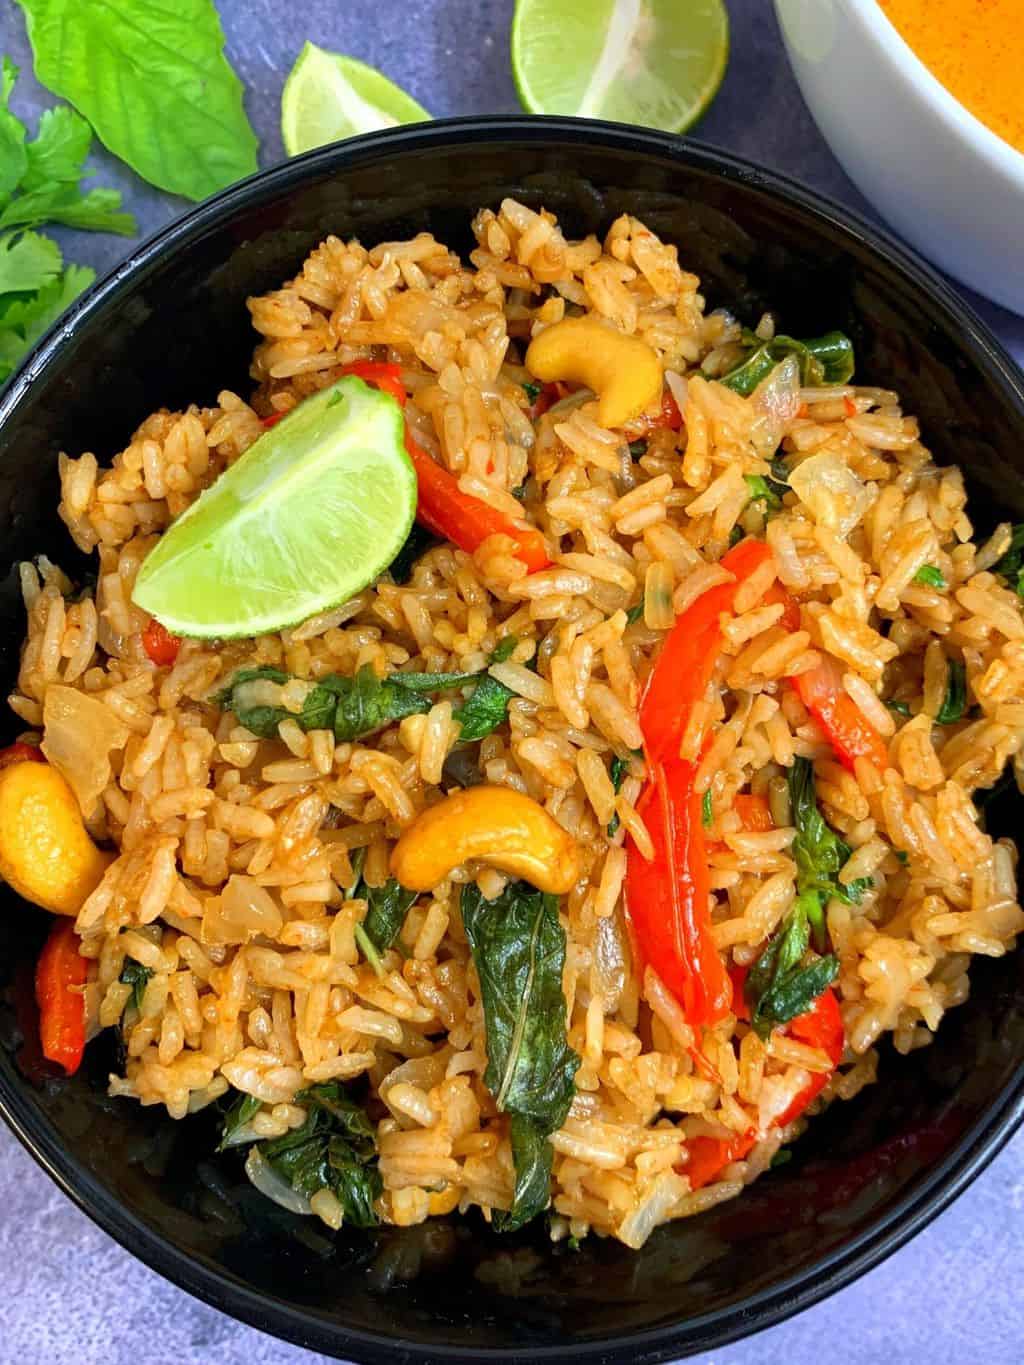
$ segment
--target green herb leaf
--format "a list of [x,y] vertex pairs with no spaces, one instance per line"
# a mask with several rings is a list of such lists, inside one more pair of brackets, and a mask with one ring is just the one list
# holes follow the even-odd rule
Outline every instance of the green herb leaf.
[[130,1002],[136,1010],[141,1010],[142,1002],[148,982],[153,975],[153,970],[126,956],[119,979],[121,983],[130,985],[132,989]]
[[631,459],[635,461],[643,457],[647,453],[648,443],[646,439],[641,439],[629,443],[628,449]]
[[967,707],[967,686],[965,665],[961,660],[948,659],[947,690],[942,704],[935,718],[937,724],[951,724],[961,720]]
[[[611,761],[609,772],[610,778],[616,795],[621,788],[624,779],[628,772],[629,765],[626,759],[616,756]],[[612,839],[618,830],[621,822],[617,811],[608,823],[607,828],[607,836]]]
[[992,571],[1005,577],[1018,595],[1024,597],[1024,523],[1019,523],[1011,527],[1011,537],[1009,549],[992,565]]
[[537,400],[541,392],[542,386],[532,381],[525,381],[522,386],[527,397],[528,401],[531,405]]
[[262,1103],[257,1097],[247,1094],[241,1094],[228,1111],[223,1123],[221,1139],[216,1150],[222,1152],[237,1144],[232,1140],[239,1131],[249,1124],[262,1107]]
[[729,547],[732,548],[742,540],[745,534],[742,526],[737,524],[731,529],[729,537]]
[[0,203],[13,192],[25,176],[28,161],[25,143],[26,131],[24,126],[9,109],[9,99],[20,69],[5,55],[0,68]]
[[644,614],[644,601],[639,602],[626,611],[627,625],[635,624],[643,618]]
[[488,674],[483,677],[467,700],[453,712],[453,719],[460,723],[460,742],[479,741],[507,720],[509,703],[514,695],[505,685]]
[[908,718],[911,716],[910,706],[907,702],[900,700],[890,700],[885,703],[887,708],[895,713]]
[[782,509],[782,495],[788,490],[782,485],[776,485],[774,481],[759,475],[745,475],[744,479],[750,492],[751,501],[760,501],[764,503],[766,514],[776,513]]
[[85,172],[84,164],[92,143],[92,131],[87,121],[66,105],[44,110],[40,117],[36,138],[26,145],[26,170],[19,183],[22,193],[43,188],[54,182],[77,184]]
[[797,906],[812,928],[819,951],[824,951],[825,943],[824,907],[829,899],[836,898],[846,904],[859,903],[863,893],[871,884],[870,879],[845,884],[839,881],[838,873],[850,856],[851,850],[826,824],[817,806],[812,765],[808,759],[797,757],[789,771],[788,782],[793,821],[798,832],[792,846],[792,854],[797,864]]
[[474,883],[463,888],[461,899],[462,920],[480,982],[487,1041],[488,1064],[484,1079],[499,1110],[513,1116],[512,1144],[516,1167],[516,1187],[512,1208],[494,1223],[501,1230],[513,1230],[543,1211],[549,1202],[552,1149],[546,1139],[565,1122],[575,1091],[574,1077],[581,1060],[567,1043],[562,976],[565,960],[565,937],[558,917],[557,900],[521,882],[508,885],[497,899],[488,903]]
[[364,1111],[339,1082],[327,1082],[299,1092],[295,1102],[308,1110],[304,1124],[279,1138],[257,1144],[261,1155],[294,1190],[308,1199],[322,1189],[329,1189],[341,1203],[346,1221],[356,1228],[372,1228],[380,1222],[373,1205],[384,1189],[377,1164],[375,1131]]
[[505,663],[515,651],[518,643],[517,637],[508,634],[498,642],[491,655],[490,663]]
[[793,1157],[793,1151],[789,1148],[780,1148],[774,1155],[770,1162],[770,1169],[775,1169],[789,1163]]
[[54,283],[58,279],[62,264],[61,252],[56,243],[33,232],[9,232],[0,237],[0,295],[8,293],[26,294],[34,292]]
[[926,564],[921,567],[914,576],[914,582],[941,590],[945,590],[948,585],[942,572],[936,565]]
[[120,192],[110,189],[93,189],[83,196],[75,184],[52,183],[14,198],[0,214],[0,228],[33,227],[49,222],[83,230],[112,232],[122,235],[133,235],[138,228],[132,214],[120,211],[121,197]]
[[752,334],[746,333],[752,348],[744,360],[720,380],[724,385],[748,397],[782,360],[791,354],[796,356],[800,365],[801,383],[806,387],[845,385],[853,375],[855,360],[853,346],[846,334],[834,331],[822,336],[801,341],[781,334],[769,341],[762,341]]
[[378,678],[372,665],[365,664],[353,678],[329,674],[310,687],[300,713],[294,715],[282,707],[261,703],[255,683],[266,681],[281,685],[289,681],[289,674],[270,667],[243,669],[236,674],[229,685],[213,698],[220,707],[234,711],[240,724],[262,738],[276,738],[281,721],[291,718],[304,730],[333,729],[338,742],[351,741],[376,732],[409,715],[429,711],[431,703],[424,693],[459,687],[474,679],[477,674],[395,674],[384,680]]
[[702,801],[702,824],[705,829],[711,828],[714,819],[712,794],[710,788],[704,794]]
[[418,893],[407,890],[392,877],[380,887],[364,887],[359,894],[367,899],[368,909],[361,926],[364,933],[378,953],[386,952],[399,936],[409,910],[416,900]]
[[414,523],[408,537],[397,555],[388,568],[388,572],[394,583],[404,585],[410,578],[416,561],[433,548],[442,543],[440,539],[418,523]]
[[30,297],[14,297],[8,301],[0,300],[0,384],[10,375],[28,352],[70,305],[95,280],[95,273],[91,268],[72,265]]
[[198,201],[256,170],[257,141],[243,109],[241,85],[223,53],[224,37],[212,0],[176,0],[173,5],[154,4],[152,0],[18,0],[25,12],[37,78],[83,113],[105,145],[152,184]]

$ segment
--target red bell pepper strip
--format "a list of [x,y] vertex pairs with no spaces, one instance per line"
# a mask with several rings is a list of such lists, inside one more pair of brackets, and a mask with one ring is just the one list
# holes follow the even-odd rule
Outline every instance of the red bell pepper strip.
[[638,801],[638,811],[644,819],[654,845],[654,857],[648,862],[631,843],[627,856],[627,909],[641,953],[682,1005],[688,1022],[693,1026],[723,1018],[731,1002],[731,984],[712,937],[708,903],[710,885],[701,818],[701,799],[695,792],[693,782],[695,766],[676,757],[648,760],[650,778]]
[[529,414],[531,421],[535,422],[555,404],[560,401],[572,391],[568,385],[562,381],[553,381],[543,385],[537,397],[529,409]]
[[69,1076],[76,1072],[81,1062],[85,1044],[85,1001],[81,989],[87,981],[88,961],[79,954],[79,941],[72,919],[61,919],[54,924],[37,964],[35,982],[36,998],[40,1013],[40,1032],[43,1055],[49,1060],[59,1064]]
[[471,555],[491,535],[502,534],[514,543],[513,554],[533,573],[548,566],[550,562],[544,538],[537,529],[518,525],[501,512],[462,491],[455,477],[436,462],[415,440],[407,429],[405,443],[416,473],[418,482],[417,520],[432,531]]
[[821,663],[814,669],[797,675],[792,681],[804,705],[822,728],[843,766],[853,772],[856,758],[865,757],[880,771],[889,764],[887,745],[843,687],[841,668],[830,656],[823,655]]
[[0,750],[0,769],[25,761],[31,761],[46,762],[45,757],[38,746],[19,741]]
[[[783,1128],[795,1121],[807,1108],[831,1078],[842,1057],[845,1044],[845,1035],[837,998],[830,987],[816,998],[809,1010],[793,1019],[779,1030],[784,1034],[825,1052],[833,1065],[830,1071],[811,1075],[809,1081],[793,1098],[789,1105],[774,1121],[773,1127]],[[689,1177],[692,1190],[711,1182],[724,1167],[745,1157],[757,1142],[757,1131],[752,1128],[727,1140],[700,1136],[687,1143],[689,1161],[679,1170]],[[734,988],[733,1008],[738,1018],[749,1019],[749,1013],[744,994],[747,968],[734,968],[731,977]]]
[[735,581],[710,590],[676,620],[647,684],[639,713],[650,779],[637,804],[654,844],[654,858],[646,860],[631,840],[627,850],[626,905],[639,951],[681,1003],[692,1027],[715,1023],[729,1011],[732,995],[730,980],[712,937],[708,903],[710,886],[700,799],[694,788],[696,765],[679,758],[679,746],[693,704],[703,697],[721,646],[720,615],[731,610],[739,584],[769,558],[770,552],[762,542],[747,540],[730,551],[721,562],[735,575]]
[[732,611],[736,593],[742,582],[770,558],[771,552],[763,542],[748,538],[730,550],[720,563],[735,576],[734,581],[713,588],[706,592],[686,611],[679,616],[665,641],[642,698],[639,718],[647,755],[662,758],[677,753],[693,704],[704,696],[721,648],[720,616]]
[[283,419],[292,410],[276,412],[262,419],[262,424],[265,429],[270,429]]
[[401,367],[393,363],[364,360],[353,362],[342,367],[342,375],[353,375],[362,379],[367,383],[393,396],[402,408],[408,400],[406,390],[401,378]]
[[142,635],[142,644],[149,659],[158,666],[170,666],[174,664],[181,646],[181,638],[171,634],[156,618],[151,618]]
[[747,832],[767,832],[774,829],[775,825],[767,798],[758,795],[740,793],[735,796],[733,806],[740,819],[742,829]]
[[[514,542],[513,554],[533,573],[548,566],[550,561],[542,534],[534,528],[520,526],[503,514],[480,500],[462,492],[455,477],[436,462],[416,441],[407,427],[405,437],[405,445],[416,472],[418,483],[417,519],[431,531],[471,555],[491,534],[503,534]],[[401,378],[401,367],[392,363],[372,361],[358,361],[342,367],[342,374],[353,375],[391,395],[403,408],[408,400]]]

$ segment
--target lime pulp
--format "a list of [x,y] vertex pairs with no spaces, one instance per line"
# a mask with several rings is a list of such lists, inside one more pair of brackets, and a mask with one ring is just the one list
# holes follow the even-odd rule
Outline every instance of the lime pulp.
[[430,115],[418,102],[376,69],[352,57],[327,51],[307,41],[287,79],[282,93],[281,116],[282,137],[286,151],[290,156],[361,133],[429,119]]

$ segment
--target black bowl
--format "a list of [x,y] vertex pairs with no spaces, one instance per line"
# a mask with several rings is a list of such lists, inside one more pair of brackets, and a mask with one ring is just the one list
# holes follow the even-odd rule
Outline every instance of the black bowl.
[[[154,1268],[215,1306],[285,1338],[359,1361],[528,1359],[651,1362],[713,1347],[776,1322],[846,1283],[900,1245],[961,1191],[1009,1137],[1024,1113],[1022,956],[974,963],[972,1000],[945,1019],[935,1045],[906,1059],[884,1050],[879,1083],[816,1121],[785,1164],[735,1202],[657,1232],[639,1254],[593,1237],[577,1252],[549,1244],[542,1225],[503,1239],[475,1218],[335,1237],[270,1205],[247,1186],[237,1155],[214,1156],[214,1121],[205,1115],[181,1124],[104,1094],[113,1053],[102,1039],[90,1047],[84,1069],[70,1082],[50,1079],[38,1059],[30,977],[47,919],[8,895],[0,910],[0,1110],[21,1140],[67,1193],[109,1233]],[[554,210],[571,233],[602,232],[624,210],[642,217],[700,275],[711,306],[726,304],[749,323],[771,307],[788,334],[813,335],[839,326],[856,340],[859,378],[900,390],[939,459],[966,468],[977,525],[1024,517],[1024,389],[1020,375],[980,321],[933,272],[877,229],[787,181],[721,153],[651,132],[582,121],[523,118],[463,120],[374,135],[305,156],[233,188],[158,234],[79,304],[39,348],[0,402],[0,525],[4,550],[0,646],[8,684],[14,675],[23,622],[12,565],[41,552],[83,571],[57,518],[56,452],[92,449],[107,459],[153,407],[213,402],[221,386],[246,391],[251,337],[244,298],[278,285],[327,232],[379,242],[427,229],[457,248],[467,249],[472,213],[509,195]],[[989,815],[1004,830],[1019,810],[1012,799]]]

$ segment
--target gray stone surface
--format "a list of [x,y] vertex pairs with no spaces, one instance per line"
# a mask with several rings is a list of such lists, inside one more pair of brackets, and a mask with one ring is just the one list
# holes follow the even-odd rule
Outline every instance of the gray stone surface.
[[[171,1365],[266,1365],[323,1359],[235,1323],[178,1291],[123,1252],[70,1204],[4,1130],[0,1134],[0,1258],[5,1272],[0,1310],[0,1365],[38,1365],[74,1361],[87,1365]],[[1015,1365],[1023,1358],[1018,1273],[1024,1257],[1024,1136],[1018,1136],[965,1195],[924,1233],[860,1282],[789,1323],[701,1359],[700,1365],[757,1365],[766,1360],[795,1365],[924,1365],[933,1359]],[[348,0],[307,0],[299,6],[276,0],[219,0],[232,61],[246,85],[249,114],[261,138],[261,165],[281,159],[278,108],[281,85],[304,39],[361,57],[400,82],[437,116],[518,110],[506,53],[512,0],[411,0],[402,5],[369,5]],[[717,101],[698,131],[698,136],[791,175],[870,213],[816,131],[791,77],[768,0],[728,0],[734,30],[730,68]],[[147,234],[181,212],[186,204],[151,190],[99,148],[94,158],[98,184],[120,186]],[[21,16],[10,0],[0,0],[0,46],[24,68],[14,107],[30,124],[51,99],[34,84]],[[109,269],[128,248],[124,240],[66,232],[62,238],[67,258]],[[974,300],[1019,360],[1024,360],[1024,320]]]

